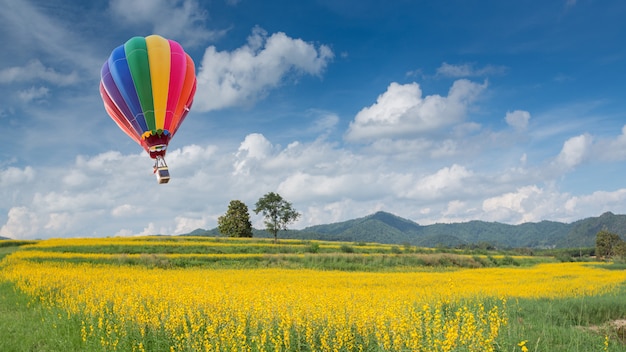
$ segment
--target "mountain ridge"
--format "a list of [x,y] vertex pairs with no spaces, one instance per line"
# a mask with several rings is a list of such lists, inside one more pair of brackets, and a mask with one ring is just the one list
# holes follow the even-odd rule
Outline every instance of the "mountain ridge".
[[[286,239],[323,240],[357,242],[373,242],[393,244],[407,244],[425,247],[453,247],[486,244],[501,248],[565,248],[594,247],[596,234],[601,230],[605,229],[626,238],[626,215],[616,215],[608,211],[599,216],[586,218],[570,223],[551,221],[531,222],[515,225],[477,220],[455,223],[439,223],[428,225],[421,225],[415,222],[384,211],[380,211],[363,217],[334,223],[310,226],[300,230],[281,231],[278,236]],[[188,234],[219,236],[217,229],[207,230],[198,229]],[[254,229],[254,237],[271,237],[263,230]]]

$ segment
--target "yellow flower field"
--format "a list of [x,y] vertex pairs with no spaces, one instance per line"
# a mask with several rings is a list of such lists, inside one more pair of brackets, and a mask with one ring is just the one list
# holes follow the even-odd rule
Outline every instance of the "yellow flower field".
[[172,350],[240,351],[293,350],[356,351],[361,350],[462,351],[489,351],[495,348],[500,331],[507,324],[506,301],[517,297],[554,298],[608,293],[626,280],[626,272],[601,269],[593,265],[577,263],[552,263],[523,268],[491,268],[433,272],[355,272],[277,269],[163,269],[138,266],[73,263],[49,258],[65,259],[102,254],[60,253],[33,251],[19,251],[3,259],[0,280],[14,282],[21,290],[54,309],[61,309],[68,318],[80,317],[82,327],[81,335],[85,344],[96,344],[106,350],[126,349],[151,350],[157,348],[151,335],[167,336],[157,346],[167,345]]

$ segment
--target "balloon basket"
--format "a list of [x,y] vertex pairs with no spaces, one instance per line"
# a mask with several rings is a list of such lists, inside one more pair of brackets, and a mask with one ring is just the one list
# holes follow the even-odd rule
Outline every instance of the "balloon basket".
[[158,156],[155,161],[154,170],[155,176],[156,174],[157,182],[160,184],[164,184],[169,182],[170,178],[169,170],[167,165],[162,157]]

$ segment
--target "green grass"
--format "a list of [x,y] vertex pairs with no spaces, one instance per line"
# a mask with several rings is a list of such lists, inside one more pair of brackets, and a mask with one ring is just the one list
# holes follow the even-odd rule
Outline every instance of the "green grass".
[[259,253],[243,252],[247,254],[259,254],[254,256],[236,257],[221,256],[218,254],[233,254],[231,253],[209,253],[218,255],[212,256],[203,256],[204,253],[184,253],[192,256],[181,257],[169,257],[152,249],[147,253],[136,256],[128,255],[138,253],[111,253],[107,251],[98,251],[98,247],[93,247],[91,252],[78,251],[74,253],[100,253],[113,254],[108,258],[75,258],[67,259],[39,257],[29,260],[39,262],[51,262],[90,263],[124,265],[140,265],[152,268],[181,268],[200,267],[212,269],[225,269],[276,268],[330,270],[379,272],[384,271],[412,271],[436,268],[445,268],[449,269],[512,266],[529,266],[551,260],[545,257],[521,258],[506,256],[501,258],[463,255],[447,253],[379,253],[367,254],[339,251],[332,253],[291,253],[278,250],[274,253]]
[[[79,332],[80,326],[75,319],[60,319],[58,315],[43,307],[26,295],[16,290],[13,284],[8,282],[0,282],[0,351],[7,352],[36,351],[80,351],[82,347]],[[19,249],[18,245],[0,246],[0,260],[11,253]]]
[[36,303],[32,303],[26,295],[17,291],[11,283],[0,282],[0,351],[8,352],[31,351],[78,351],[82,349],[79,331],[80,327],[74,319],[65,319],[55,318],[50,311]]
[[626,351],[626,337],[623,329],[619,330],[610,322],[621,319],[626,319],[626,283],[617,293],[591,297],[580,297],[564,299],[521,299],[508,303],[509,325],[504,332],[504,340],[507,346],[512,346],[524,340],[528,341],[526,345],[530,351],[605,351],[604,343],[608,336],[609,342],[608,351]]
[[[34,302],[26,295],[16,290],[13,284],[8,282],[0,282],[0,351],[7,352],[34,351],[76,351],[81,350],[81,342],[75,321],[64,319],[55,319],[54,323],[50,322],[50,318],[54,317],[49,310]],[[0,247],[0,260],[20,248],[16,245]]]
[[33,244],[37,242],[36,240],[0,240],[0,248],[9,247],[17,247],[28,244]]
[[[478,250],[474,252],[467,250],[421,248],[407,245],[403,246],[370,243],[291,240],[280,240],[276,245],[267,239],[242,238],[155,236],[137,238],[137,242],[132,238],[126,244],[115,243],[108,245],[80,245],[80,241],[74,244],[49,247],[26,246],[22,250],[32,250],[67,253],[88,253],[111,254],[109,259],[78,258],[68,259],[41,258],[32,260],[47,261],[92,262],[125,265],[143,265],[149,267],[171,268],[178,267],[232,268],[275,268],[359,271],[405,271],[438,268],[469,268],[511,266],[530,266],[538,263],[554,261],[554,257],[542,256],[511,256],[510,252]],[[255,256],[234,258],[218,257],[223,254],[255,254]],[[183,258],[167,257],[163,254],[180,254],[193,255]],[[216,256],[210,258],[207,254]]]
[[17,250],[19,248],[15,247],[0,247],[0,260],[1,260],[7,255]]

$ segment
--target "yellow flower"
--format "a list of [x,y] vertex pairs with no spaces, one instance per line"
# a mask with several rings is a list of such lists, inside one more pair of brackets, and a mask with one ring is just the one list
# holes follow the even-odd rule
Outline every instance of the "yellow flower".
[[521,349],[522,352],[528,352],[528,348],[526,346],[527,340],[524,340],[520,342],[519,341],[518,345]]
[[[606,270],[584,263],[549,263],[531,267],[466,269],[448,271],[354,272],[260,268],[256,269],[150,268],[139,265],[125,265],[118,254],[93,253],[88,250],[100,246],[152,246],[169,249],[173,246],[211,247],[247,245],[240,239],[184,238],[141,238],[82,239],[59,239],[42,241],[6,256],[1,262],[0,281],[8,281],[46,307],[53,308],[55,321],[77,318],[81,323],[81,338],[87,344],[100,343],[104,350],[146,349],[148,339],[155,334],[167,336],[172,351],[209,350],[268,351],[300,348],[310,350],[384,350],[493,351],[500,333],[508,323],[506,301],[512,298],[554,298],[602,294],[619,287],[626,279],[624,271]],[[154,251],[161,258],[194,258],[235,260],[245,256],[266,255],[254,253],[190,252],[165,254]],[[255,239],[246,244],[258,247],[270,245],[266,240]],[[527,340],[517,343],[522,352],[528,352]],[[125,254],[125,258],[140,258],[141,254]],[[284,240],[290,246],[305,245]]]

